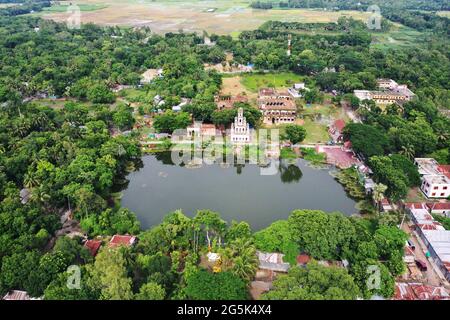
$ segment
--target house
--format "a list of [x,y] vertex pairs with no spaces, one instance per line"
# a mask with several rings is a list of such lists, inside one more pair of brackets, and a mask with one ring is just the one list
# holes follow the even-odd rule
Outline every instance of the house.
[[372,178],[365,178],[364,180],[364,184],[365,192],[366,194],[370,194],[372,193],[374,189],[376,184],[375,183]]
[[160,69],[149,69],[144,72],[141,76],[140,84],[147,84],[151,83],[154,79],[158,77],[161,78],[163,75],[163,69],[159,68]]
[[302,97],[302,93],[299,91],[306,90],[304,91],[309,91],[310,89],[305,86],[305,83],[295,83],[292,87],[288,89],[288,93],[294,98],[300,98]]
[[194,121],[194,123],[188,127],[187,128],[187,133],[189,137],[201,137],[210,136],[208,137],[216,136],[216,132],[217,132],[216,128],[214,124],[204,124],[200,121]]
[[429,285],[425,285],[421,283],[411,283],[395,282],[395,294],[393,300],[450,300],[450,295],[448,291],[445,287],[438,287]]
[[21,189],[19,194],[20,198],[22,204],[27,204],[30,199],[31,195],[31,193],[29,189],[28,188],[24,188],[22,189]]
[[447,202],[428,203],[426,205],[429,209],[431,214],[439,214],[443,215],[447,217],[450,217],[450,202],[446,201]]
[[439,164],[435,159],[431,158],[415,158],[413,163],[417,166],[419,174],[422,176],[427,175],[438,175],[442,174],[439,170]]
[[3,298],[3,300],[41,300],[39,299],[31,298],[26,291],[16,290],[10,290]]
[[447,281],[450,281],[450,230],[442,230],[443,228],[439,230],[422,230],[423,238],[424,242],[427,247],[428,251],[435,262],[439,267]]
[[136,238],[135,236],[127,235],[114,235],[111,239],[109,243],[109,247],[112,248],[120,246],[132,246],[136,242]]
[[259,261],[259,267],[260,269],[272,271],[277,272],[281,272],[286,273],[289,269],[291,264],[283,262],[283,259],[284,255],[280,253],[269,253],[259,252],[258,250],[257,254]]
[[411,215],[411,220],[415,223],[417,232],[423,241],[430,255],[441,270],[445,278],[450,282],[450,230],[446,230],[439,222],[435,221],[427,209],[408,209]]
[[297,265],[300,266],[305,266],[310,262],[311,258],[309,255],[302,253],[296,257]]
[[182,98],[180,103],[179,104],[172,107],[172,111],[177,112],[181,111],[183,107],[189,103],[190,101],[190,99],[184,98]]
[[449,178],[450,178],[450,165],[438,165],[437,168],[438,171],[442,174]]
[[246,120],[246,119],[243,114],[243,109],[239,108],[237,117],[235,117],[235,121],[231,124],[231,128],[230,139],[232,143],[246,143],[250,142],[251,138],[251,134],[250,127]]
[[85,247],[88,249],[92,256],[96,256],[102,244],[102,241],[100,240],[88,240],[84,243],[84,247]]
[[217,95],[213,98],[216,104],[218,110],[229,109],[233,109],[236,102],[237,103],[246,103],[248,102],[248,98],[246,96],[240,95],[233,96],[229,95]]
[[387,198],[383,198],[379,203],[379,207],[382,213],[383,212],[389,212],[394,210],[392,206],[389,202]]
[[418,169],[419,174],[422,176],[422,182],[420,188],[423,193],[429,198],[446,198],[450,196],[450,178],[448,175],[448,166],[439,165],[435,159],[431,158],[415,158],[414,162]]
[[343,129],[345,128],[346,124],[344,120],[342,119],[338,119],[334,121],[332,125],[330,125],[328,131],[334,142],[342,142],[343,138]]
[[201,128],[201,132],[202,136],[211,136],[211,137],[216,135],[216,128],[214,124],[202,124]]
[[450,178],[444,175],[426,175],[422,177],[422,183],[420,188],[425,195],[429,198],[446,198],[450,196]]
[[407,209],[427,209],[427,207],[425,203],[415,203],[408,202],[404,203],[404,208]]
[[297,108],[294,100],[290,94],[286,92],[278,92],[272,88],[264,88],[259,91],[259,95],[257,100],[258,108],[262,112],[263,116],[263,122],[266,124],[277,124],[294,123],[296,119],[297,113]]

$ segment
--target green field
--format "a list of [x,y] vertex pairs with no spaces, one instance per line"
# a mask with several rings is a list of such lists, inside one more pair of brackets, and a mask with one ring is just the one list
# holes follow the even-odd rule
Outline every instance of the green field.
[[330,138],[327,130],[327,126],[319,123],[315,122],[308,118],[307,117],[304,121],[303,127],[306,129],[307,134],[305,139],[302,143],[309,144],[320,143],[324,143],[330,140]]
[[295,83],[303,81],[304,77],[298,75],[290,72],[283,72],[279,73],[262,73],[244,74],[241,78],[241,82],[249,91],[256,92],[261,88],[265,87],[284,88],[291,87]]
[[372,43],[372,47],[383,49],[396,48],[411,46],[421,42],[425,34],[418,31],[399,24],[395,24],[389,32],[379,33],[373,33],[372,36],[373,40]]

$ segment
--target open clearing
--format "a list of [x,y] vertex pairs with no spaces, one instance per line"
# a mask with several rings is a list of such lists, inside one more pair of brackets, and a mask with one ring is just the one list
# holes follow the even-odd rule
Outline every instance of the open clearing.
[[[81,22],[86,23],[90,22],[103,25],[136,26],[149,26],[155,33],[176,32],[180,30],[196,32],[205,30],[210,33],[237,35],[242,31],[255,29],[268,20],[307,22],[324,22],[337,21],[340,16],[351,16],[357,19],[367,20],[369,14],[365,12],[351,11],[328,12],[321,10],[298,9],[286,10],[260,10],[249,8],[249,0],[220,0],[214,1],[194,0],[188,1],[172,0],[153,1],[147,0],[77,0],[73,1],[60,1],[59,10],[50,10],[38,13],[42,17],[59,21],[66,21],[69,16],[68,12],[60,12],[61,6],[71,3],[84,6],[92,10],[81,11]],[[88,5],[98,5],[95,7],[88,7]]]
[[298,82],[302,82],[304,77],[290,72],[282,72],[278,73],[261,73],[243,74],[241,78],[241,83],[249,90],[253,92],[257,92],[261,88],[268,87],[272,87],[276,88],[280,90],[286,89],[293,86],[293,84]]

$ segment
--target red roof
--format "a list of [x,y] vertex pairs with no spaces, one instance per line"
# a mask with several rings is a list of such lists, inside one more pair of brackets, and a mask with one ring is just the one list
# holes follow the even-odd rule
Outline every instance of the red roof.
[[428,208],[431,210],[450,210],[450,202],[439,202],[435,203],[427,203]]
[[306,254],[300,254],[302,255],[298,255],[296,259],[298,264],[302,264],[300,265],[306,264],[311,260],[310,256]]
[[449,178],[450,178],[450,165],[438,165],[437,169],[443,174]]
[[397,300],[449,300],[450,298],[449,292],[443,287],[437,287],[428,285],[424,285],[420,283],[396,283],[395,290],[395,294],[394,299]]
[[84,244],[84,245],[90,252],[92,256],[96,256],[97,253],[102,243],[100,240],[87,240]]
[[30,298],[27,292],[25,291],[15,290],[13,290],[9,292],[3,297],[3,300],[30,300]]
[[344,144],[344,148],[349,149],[353,146],[352,145],[351,141],[345,141]]
[[339,119],[334,122],[334,126],[339,132],[343,132],[342,131],[346,125],[345,121],[343,119]]
[[413,209],[427,209],[425,203],[413,203],[409,202],[404,204],[406,208]]
[[381,204],[384,205],[390,205],[389,201],[385,198],[384,197],[381,201]]
[[109,247],[114,247],[121,246],[119,245],[129,246],[133,245],[136,239],[136,237],[135,236],[125,235],[114,235],[110,241],[109,243]]
[[450,165],[438,165],[438,170],[443,173],[450,173]]

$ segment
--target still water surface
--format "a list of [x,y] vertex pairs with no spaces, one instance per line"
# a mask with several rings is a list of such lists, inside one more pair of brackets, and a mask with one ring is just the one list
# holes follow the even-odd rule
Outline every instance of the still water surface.
[[160,223],[167,213],[180,208],[186,215],[193,216],[198,209],[209,209],[220,212],[222,218],[229,222],[233,220],[248,222],[255,231],[270,225],[274,221],[287,218],[293,209],[318,209],[326,211],[339,211],[345,214],[350,215],[358,212],[355,208],[355,201],[348,197],[343,188],[330,174],[331,169],[321,169],[313,168],[304,160],[300,159],[291,164],[285,162],[281,163],[275,175],[261,175],[260,167],[252,164],[224,167],[218,164],[212,165],[204,165],[200,168],[190,169],[184,166],[173,165],[168,152],[155,155],[143,156],[143,168],[128,175],[129,185],[123,192],[122,205],[135,212],[144,229]]

